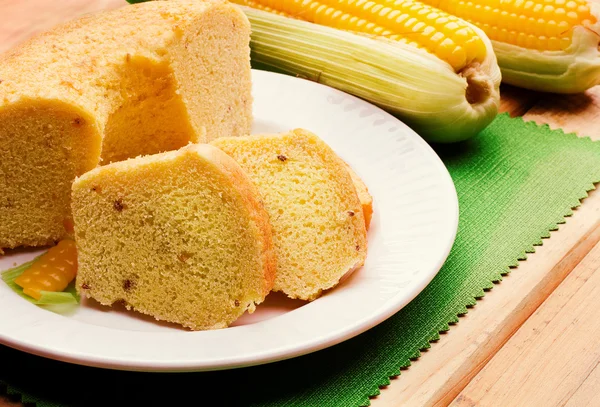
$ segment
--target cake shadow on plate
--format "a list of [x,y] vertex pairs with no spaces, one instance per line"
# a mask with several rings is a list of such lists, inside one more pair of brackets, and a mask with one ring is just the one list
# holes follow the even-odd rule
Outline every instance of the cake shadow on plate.
[[80,306],[93,310],[95,312],[100,312],[106,315],[111,313],[120,316],[125,316],[132,319],[149,323],[160,327],[169,328],[181,331],[188,331],[190,330],[178,324],[161,320],[157,320],[152,316],[136,312],[128,311],[126,308],[124,303],[120,302],[115,302],[112,306],[108,307],[101,304],[95,300],[90,298],[81,297]]
[[309,303],[308,301],[296,299],[292,299],[280,292],[272,292],[266,297],[264,302],[257,306],[256,311],[251,314],[247,313],[243,314],[240,318],[230,325],[230,327],[241,326],[262,322],[291,312]]
[[[264,302],[257,306],[256,311],[252,314],[247,313],[231,324],[230,328],[253,324],[268,320],[291,312],[307,304],[307,301],[289,298],[283,294],[278,292],[272,292],[266,298]],[[137,312],[128,311],[122,303],[116,303],[111,307],[104,306],[93,299],[81,298],[81,306],[94,311],[103,313],[104,315],[113,313],[117,317],[125,317],[157,326],[163,328],[167,328],[187,332],[194,332],[185,328],[178,324],[164,321],[156,321],[154,317]]]

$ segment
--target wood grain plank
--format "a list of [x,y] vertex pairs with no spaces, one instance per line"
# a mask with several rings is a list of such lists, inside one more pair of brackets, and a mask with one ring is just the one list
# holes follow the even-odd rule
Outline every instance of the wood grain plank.
[[579,132],[581,129],[581,123],[588,123],[583,134],[587,135],[596,140],[600,139],[600,126],[596,125],[600,122],[600,92],[593,90],[581,95],[570,95],[542,97],[537,104],[530,109],[527,114],[527,118],[536,122],[549,124],[551,128],[556,129],[560,128],[567,132]]
[[600,307],[600,245],[597,245],[531,317],[450,405],[455,407],[490,406],[563,406],[570,403],[577,406],[588,403],[600,406],[600,393],[594,391],[599,388],[600,340],[600,319],[597,314]]
[[[449,404],[485,365],[600,239],[600,191],[593,191],[565,225],[561,225],[558,232],[552,232],[550,238],[533,254],[481,300],[473,309],[445,334],[407,370],[376,397],[371,400],[373,407],[398,405],[409,406],[440,406]],[[581,116],[569,115],[568,105],[559,103],[566,96],[537,94],[529,97],[539,101],[523,118],[553,125],[556,114],[568,115],[569,130],[584,136],[600,139],[596,126],[588,117],[600,115],[600,107],[593,103],[586,103],[585,113]],[[582,95],[569,97],[583,105],[586,100],[600,98],[600,87],[596,87]],[[502,107],[511,113],[521,108],[521,104],[514,105],[508,100]],[[543,114],[543,106],[555,106],[547,114]]]
[[600,365],[596,364],[595,368],[592,371],[576,390],[564,406],[565,407],[595,407],[599,404],[597,398],[600,393]]
[[44,31],[58,24],[88,13],[120,7],[126,4],[126,0],[63,0],[57,1],[35,0],[0,0],[0,52],[4,52],[38,32]]
[[540,93],[525,89],[515,87],[508,85],[502,84],[500,88],[501,97],[500,106],[500,111],[509,113],[511,117],[522,116],[530,110],[539,100],[542,96]]

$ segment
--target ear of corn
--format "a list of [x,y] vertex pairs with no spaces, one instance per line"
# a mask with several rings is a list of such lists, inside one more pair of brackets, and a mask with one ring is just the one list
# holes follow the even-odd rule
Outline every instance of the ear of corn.
[[[466,139],[476,134],[493,120],[498,111],[500,72],[488,38],[476,27],[465,23],[477,36],[484,46],[469,63],[461,64],[460,72],[456,73],[454,67],[423,48],[388,38],[384,31],[369,35],[365,30],[358,34],[283,16],[276,13],[243,7],[252,25],[251,56],[253,62],[268,66],[284,73],[296,75],[337,88],[365,99],[397,115],[428,140],[438,142],[453,142]],[[279,13],[289,14],[292,10],[288,11],[277,9]]]
[[470,25],[458,18],[419,2],[404,0],[387,1],[383,0],[304,0],[292,1],[270,0],[232,0],[236,3],[272,12],[339,29],[389,38],[424,49],[450,64],[457,72],[473,62],[482,62],[486,54],[485,43]]
[[600,53],[598,49],[600,42],[600,3],[584,0],[479,0],[475,1],[453,0],[420,0],[426,3],[462,18],[480,27],[491,39],[501,68],[504,82],[531,89],[559,93],[576,93],[600,83]]
[[465,21],[417,1],[401,0],[295,0],[288,1],[276,0],[231,0],[235,3],[334,28],[396,40],[430,52],[451,65],[457,72],[471,64],[484,61],[486,54],[486,45],[474,29]]

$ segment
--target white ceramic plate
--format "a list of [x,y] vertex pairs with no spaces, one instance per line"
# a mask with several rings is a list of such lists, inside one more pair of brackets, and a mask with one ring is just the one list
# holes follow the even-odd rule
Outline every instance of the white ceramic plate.
[[[434,277],[444,262],[454,241],[458,220],[458,205],[455,190],[449,174],[436,154],[417,134],[389,114],[359,99],[325,86],[293,77],[260,71],[254,71],[254,132],[278,132],[300,127],[313,131],[327,142],[363,178],[374,198],[374,215],[369,236],[369,254],[366,264],[316,301],[308,304],[272,293],[253,315],[244,315],[230,328],[212,331],[190,332],[171,324],[157,323],[151,318],[117,308],[102,307],[91,301],[83,302],[75,312],[67,316],[53,313],[24,301],[0,281],[0,343],[32,353],[68,362],[116,369],[150,371],[202,371],[246,366],[270,362],[305,354],[333,345],[357,335],[387,319],[414,298]],[[35,257],[40,251],[19,251],[0,258],[0,271]]]

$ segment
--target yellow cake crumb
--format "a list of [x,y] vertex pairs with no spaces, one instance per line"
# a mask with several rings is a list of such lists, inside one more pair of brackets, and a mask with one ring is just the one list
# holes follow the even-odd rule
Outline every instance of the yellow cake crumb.
[[362,207],[350,174],[344,162],[317,136],[305,130],[297,129],[287,133],[271,135],[258,135],[217,139],[211,143],[231,155],[249,175],[261,194],[272,225],[274,245],[278,262],[274,290],[283,292],[292,298],[314,300],[325,290],[335,286],[343,275],[364,263],[367,252],[366,228]]
[[237,163],[217,148],[204,144],[188,146],[176,151],[131,159],[96,168],[77,179],[73,185],[73,212],[79,267],[76,283],[78,293],[107,305],[122,303],[129,309],[153,316],[157,319],[178,323],[195,330],[226,327],[246,311],[253,312],[256,304],[261,303],[272,288],[276,264],[269,220],[256,188]]

